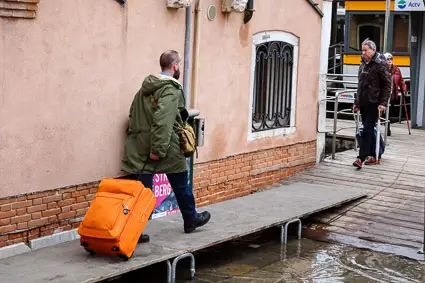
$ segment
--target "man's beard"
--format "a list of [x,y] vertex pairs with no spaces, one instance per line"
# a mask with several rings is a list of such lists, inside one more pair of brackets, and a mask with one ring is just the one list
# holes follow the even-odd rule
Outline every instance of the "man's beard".
[[180,69],[179,69],[175,71],[173,75],[173,78],[177,80],[180,78]]

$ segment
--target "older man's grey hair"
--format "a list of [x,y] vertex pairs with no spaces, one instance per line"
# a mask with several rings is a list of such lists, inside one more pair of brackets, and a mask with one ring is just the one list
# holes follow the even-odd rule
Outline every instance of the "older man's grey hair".
[[376,44],[371,40],[367,38],[367,39],[362,42],[362,45],[366,45],[371,49],[376,50]]

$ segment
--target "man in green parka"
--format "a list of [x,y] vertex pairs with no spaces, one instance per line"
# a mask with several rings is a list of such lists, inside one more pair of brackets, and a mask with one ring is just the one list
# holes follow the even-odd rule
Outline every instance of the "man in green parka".
[[[154,74],[146,77],[140,90],[136,93],[130,109],[130,120],[128,129],[124,155],[122,162],[122,170],[133,175],[129,178],[141,181],[147,187],[153,189],[153,174],[158,173],[165,173],[173,190],[184,220],[184,232],[191,233],[198,227],[205,225],[211,217],[209,212],[196,213],[194,197],[188,181],[188,171],[186,159],[180,148],[179,137],[175,131],[178,121],[182,121],[187,118],[180,114],[185,112],[185,99],[183,89],[179,82],[181,59],[178,52],[171,50],[163,53],[160,58],[161,74]],[[143,234],[140,241],[148,241],[149,237]]]

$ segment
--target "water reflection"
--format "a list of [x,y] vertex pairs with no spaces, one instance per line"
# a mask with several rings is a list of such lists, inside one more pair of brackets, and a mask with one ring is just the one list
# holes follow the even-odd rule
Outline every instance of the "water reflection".
[[290,241],[286,247],[274,242],[264,243],[251,248],[249,242],[234,242],[221,247],[208,250],[197,255],[197,273],[195,282],[300,282],[425,282],[425,265],[421,262],[411,260],[399,257],[393,255],[358,249],[343,245],[325,243],[304,239],[300,241],[294,240]]
[[[327,243],[308,239],[296,240],[289,240],[286,246],[279,243],[277,238],[278,232],[272,229],[266,232],[256,234],[234,241],[203,250],[195,254],[196,260],[196,274],[194,280],[184,280],[188,275],[189,263],[183,261],[178,265],[177,282],[182,283],[271,283],[296,282],[333,283],[346,282],[350,283],[365,282],[425,282],[425,265],[423,261],[417,261],[385,253],[377,252],[345,245]],[[111,282],[116,283],[128,283],[137,282],[162,283],[166,282],[166,267],[163,262],[125,275]]]

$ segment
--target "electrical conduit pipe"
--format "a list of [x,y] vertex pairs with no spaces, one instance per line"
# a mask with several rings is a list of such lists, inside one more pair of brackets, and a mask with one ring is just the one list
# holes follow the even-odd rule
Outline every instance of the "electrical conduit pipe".
[[196,0],[195,9],[195,20],[194,43],[194,47],[192,77],[192,90],[190,98],[190,104],[191,108],[197,109],[198,82],[199,72],[199,60],[200,38],[201,18],[201,14],[202,0]]

